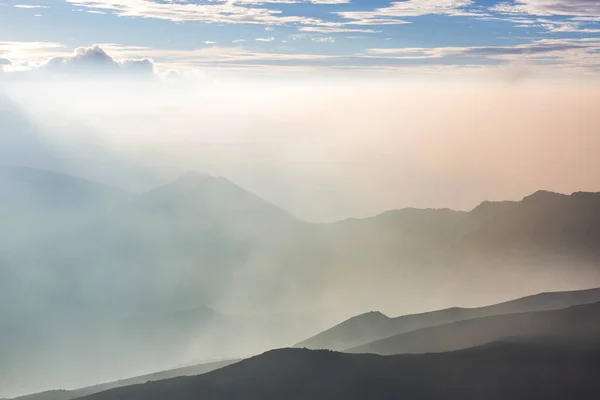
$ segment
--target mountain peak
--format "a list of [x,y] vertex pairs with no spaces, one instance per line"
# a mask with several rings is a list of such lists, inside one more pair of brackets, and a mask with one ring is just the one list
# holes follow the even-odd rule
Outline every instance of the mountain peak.
[[166,187],[177,188],[177,190],[184,190],[184,191],[197,189],[201,187],[221,187],[227,187],[231,190],[239,188],[236,185],[225,178],[201,173],[194,171],[188,171],[182,175],[170,184],[166,185]]
[[523,202],[530,201],[548,201],[567,198],[568,195],[563,194],[545,190],[540,190],[522,199]]
[[379,311],[370,311],[359,315],[353,318],[362,318],[375,319],[375,320],[379,319],[384,320],[388,320],[389,318],[388,316]]
[[195,183],[206,180],[211,179],[218,179],[218,178],[207,174],[203,174],[195,171],[187,171],[174,181],[177,183]]

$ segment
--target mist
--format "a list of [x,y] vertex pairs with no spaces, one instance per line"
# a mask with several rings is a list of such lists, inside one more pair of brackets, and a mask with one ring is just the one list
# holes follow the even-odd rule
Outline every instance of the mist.
[[[403,207],[471,209],[484,200],[517,200],[542,188],[563,193],[597,189],[599,182],[593,171],[599,166],[595,156],[600,144],[595,128],[600,121],[595,111],[600,103],[598,86],[528,81],[515,86],[497,82],[422,83],[362,81],[329,83],[317,80],[306,82],[273,81],[195,82],[88,83],[82,82],[25,83],[5,85],[4,92],[19,104],[39,131],[37,146],[43,146],[46,160],[38,155],[27,161],[47,169],[94,179],[138,193],[171,180],[189,170],[227,178],[308,221],[331,221],[353,217],[364,217]],[[20,153],[2,154],[6,164],[28,164]],[[19,132],[11,132],[3,141],[19,140]]]
[[[476,307],[543,291],[578,289],[600,285],[597,250],[588,242],[556,250],[556,238],[543,236],[535,243],[515,244],[506,240],[503,224],[486,242],[480,240],[481,220],[497,222],[497,210],[477,214],[482,201],[515,200],[515,214],[500,218],[521,228],[520,208],[539,203],[543,219],[574,212],[557,193],[520,200],[541,189],[562,193],[598,190],[600,88],[596,85],[533,80],[435,81],[322,80],[296,81],[277,79],[220,81],[208,78],[148,79],[5,79],[0,92],[0,160],[7,170],[2,177],[5,227],[0,262],[2,304],[17,304],[1,309],[9,337],[0,347],[0,358],[10,361],[0,369],[0,397],[56,388],[75,388],[204,361],[245,357],[276,347],[289,346],[353,315],[377,309],[393,316],[457,306]],[[596,207],[586,198],[575,207]]]

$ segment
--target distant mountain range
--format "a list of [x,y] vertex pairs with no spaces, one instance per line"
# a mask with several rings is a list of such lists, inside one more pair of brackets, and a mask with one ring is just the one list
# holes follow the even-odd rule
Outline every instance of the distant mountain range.
[[[195,359],[240,358],[272,348],[290,345],[319,332],[334,321],[367,309],[394,309],[396,314],[406,314],[458,304],[486,304],[543,291],[600,286],[600,193],[576,193],[568,196],[541,191],[518,202],[485,203],[470,212],[408,209],[388,212],[375,217],[327,224],[309,224],[223,178],[189,173],[173,182],[137,196],[100,184],[60,174],[19,167],[3,167],[0,172],[0,239],[0,274],[0,304],[16,304],[20,307],[0,307],[3,331],[0,342],[0,394],[40,390],[56,385],[74,387],[167,368]],[[371,314],[367,323],[392,335],[396,333],[383,315]],[[350,342],[348,348],[365,342]]]
[[555,341],[550,338],[538,338],[527,341],[507,340],[457,352],[417,355],[381,356],[365,354],[349,354],[301,349],[276,350],[200,376],[177,378],[115,389],[81,398],[87,400],[160,400],[165,399],[180,400],[203,399],[207,400],[236,399],[253,400],[306,399],[321,400],[386,399],[507,400],[588,400],[596,399],[600,393],[600,344],[595,340],[585,344],[580,342],[573,346],[569,343]]
[[[377,349],[378,345],[368,343],[398,335],[408,332],[464,320],[498,315],[547,310],[560,309],[576,305],[600,302],[600,289],[592,289],[588,290],[544,293],[489,306],[469,309],[457,307],[420,314],[415,314],[390,318],[379,312],[371,312],[354,317],[339,324],[313,337],[299,343],[294,347],[300,347],[312,349],[327,349],[341,351],[356,347],[358,351],[370,352]],[[402,353],[398,351],[390,354]],[[366,347],[357,347],[364,344]]]

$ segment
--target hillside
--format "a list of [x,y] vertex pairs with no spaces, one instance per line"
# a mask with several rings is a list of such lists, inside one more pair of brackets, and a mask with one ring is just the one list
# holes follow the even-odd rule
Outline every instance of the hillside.
[[133,385],[185,376],[195,376],[210,372],[228,366],[240,360],[230,360],[203,364],[164,371],[132,378],[97,385],[79,389],[69,390],[54,390],[22,396],[12,399],[15,400],[69,400],[120,387]]
[[314,349],[327,349],[340,351],[392,336],[415,330],[462,320],[495,315],[566,308],[570,306],[589,303],[600,302],[600,289],[544,293],[525,297],[502,303],[478,308],[453,308],[425,313],[390,318],[381,313],[371,312],[354,317],[310,338],[295,345],[294,347]]
[[600,302],[582,305],[574,306],[565,309],[501,315],[470,319],[421,329],[386,338],[347,350],[352,353],[369,353],[385,355],[413,353],[422,353],[452,351],[487,344],[510,337],[523,338],[553,336],[573,341],[580,340],[589,340],[600,336],[600,322],[597,317],[600,313]]
[[600,372],[600,351],[597,343],[584,347],[571,348],[568,344],[504,342],[465,351],[440,354],[390,356],[339,353],[298,349],[276,350],[202,376],[167,380],[111,390],[82,398],[86,400],[111,400],[116,399],[141,400],[170,399],[174,400],[203,399],[257,400],[296,399],[332,400],[417,398],[421,399],[472,400],[484,398],[491,400],[556,400],[568,398],[573,400],[596,399],[600,393],[600,381],[596,378]]
[[[326,326],[365,309],[406,314],[453,305],[480,305],[534,293],[600,285],[597,250],[600,246],[599,200],[596,194],[557,195],[541,191],[518,202],[485,203],[471,212],[408,209],[387,212],[375,217],[328,224],[308,224],[228,180],[192,172],[162,186],[139,195],[117,194],[115,202],[103,195],[105,187],[74,178],[48,176],[42,171],[29,171],[40,178],[33,190],[25,192],[27,201],[15,201],[27,216],[35,215],[38,201],[42,201],[44,213],[54,217],[58,224],[42,224],[35,219],[32,226],[44,226],[44,232],[37,236],[26,234],[17,244],[4,240],[0,246],[0,302],[21,305],[18,311],[9,307],[0,308],[0,317],[9,332],[0,339],[0,358],[7,361],[0,366],[0,392],[3,397],[55,387],[79,387],[179,365],[194,359],[242,358],[272,348],[292,345],[323,330]],[[355,341],[351,335],[331,348],[347,348],[373,340],[371,335],[388,334],[474,316],[463,309],[451,309],[393,323],[385,315],[373,313]],[[22,227],[15,223],[5,234],[9,238]],[[80,184],[84,191],[73,190],[62,181]],[[3,201],[5,215],[17,216]],[[14,197],[18,191],[5,185],[5,189]],[[78,224],[67,223],[74,213]]]
[[0,251],[10,251],[17,247],[36,240],[40,240],[46,235],[55,235],[64,233],[103,217],[128,201],[132,196],[125,191],[92,181],[58,173],[24,167],[0,166],[0,218],[3,222],[3,226],[0,230]]

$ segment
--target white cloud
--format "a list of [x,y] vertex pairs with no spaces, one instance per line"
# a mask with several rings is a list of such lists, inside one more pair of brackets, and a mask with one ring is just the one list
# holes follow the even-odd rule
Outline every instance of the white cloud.
[[49,8],[49,6],[39,5],[14,5],[13,7],[17,8],[28,9],[34,9],[45,8]]
[[[444,74],[450,71],[465,71],[481,69],[492,69],[511,63],[526,63],[531,70],[538,69],[568,71],[573,74],[597,75],[600,71],[600,39],[547,39],[509,46],[382,48],[372,48],[363,53],[331,55],[291,52],[270,52],[240,47],[211,46],[192,49],[159,49],[140,46],[126,46],[108,43],[68,52],[59,44],[34,42],[30,43],[0,42],[0,57],[12,61],[2,67],[5,72],[27,70],[38,71],[42,76],[55,75],[82,77],[100,73],[131,77],[162,76],[168,81],[183,76],[191,76],[200,71],[235,74],[244,72],[272,74],[284,72],[325,73],[329,71],[360,72],[419,71],[438,71]],[[300,34],[292,37],[330,44],[335,41],[334,37],[320,35]],[[32,58],[49,50],[56,52],[49,57]],[[20,50],[24,58],[8,56],[5,50],[10,48],[13,56]]]
[[439,15],[464,16],[472,16],[481,15],[481,13],[469,11],[468,7],[474,5],[474,0],[405,0],[407,1],[392,2],[389,6],[380,8],[370,11],[357,11],[337,12],[337,14],[346,19],[355,20],[350,24],[369,25],[377,25],[404,24],[409,22],[400,19],[403,17],[413,17],[425,15]]
[[276,25],[289,24],[318,25],[328,25],[333,24],[316,18],[301,16],[286,16],[279,10],[257,7],[261,5],[276,3],[296,3],[327,4],[345,4],[350,0],[315,0],[309,1],[287,0],[213,0],[209,3],[197,4],[185,2],[161,2],[150,0],[65,0],[75,6],[98,10],[110,10],[116,15],[121,16],[162,19],[176,22],[197,21],[211,23],[254,24]]
[[315,37],[313,37],[310,39],[314,42],[321,43],[332,43],[336,42],[336,39],[332,37],[326,37],[319,36]]
[[517,75],[524,70],[523,65],[527,65],[528,75],[533,69],[560,71],[574,75],[580,74],[593,75],[597,76],[600,71],[600,38],[587,38],[585,39],[541,39],[528,43],[506,46],[452,47],[424,48],[380,48],[370,49],[368,53],[374,57],[389,57],[393,59],[444,59],[450,57],[454,58],[452,62],[456,64],[456,58],[461,58],[469,60],[475,64],[485,65],[485,60],[517,67],[509,69],[509,74]]
[[14,62],[25,63],[30,63],[34,64],[39,61],[53,56],[62,55],[67,55],[65,48],[62,44],[54,42],[27,42],[5,41],[0,41],[0,57],[7,58]]
[[504,2],[490,8],[492,11],[507,14],[526,14],[546,16],[557,15],[591,17],[600,17],[600,1],[592,0],[520,0],[513,2]]
[[34,72],[49,75],[71,75],[79,76],[103,74],[135,76],[152,76],[154,66],[152,61],[146,58],[130,58],[126,57],[116,60],[110,56],[98,45],[78,48],[69,53],[62,44],[50,42],[0,42],[0,59],[10,61],[4,63],[4,71],[9,72]]
[[116,61],[110,56],[98,45],[93,45],[95,46],[78,48],[70,56],[61,56],[53,57],[44,62],[39,66],[38,70],[45,72],[64,74],[106,74],[104,73],[117,74],[126,73],[131,74],[149,76],[153,75],[153,63],[148,59],[127,59]]
[[371,29],[349,28],[327,27],[322,27],[311,26],[307,27],[302,27],[298,30],[304,32],[327,33],[374,33],[379,32]]

